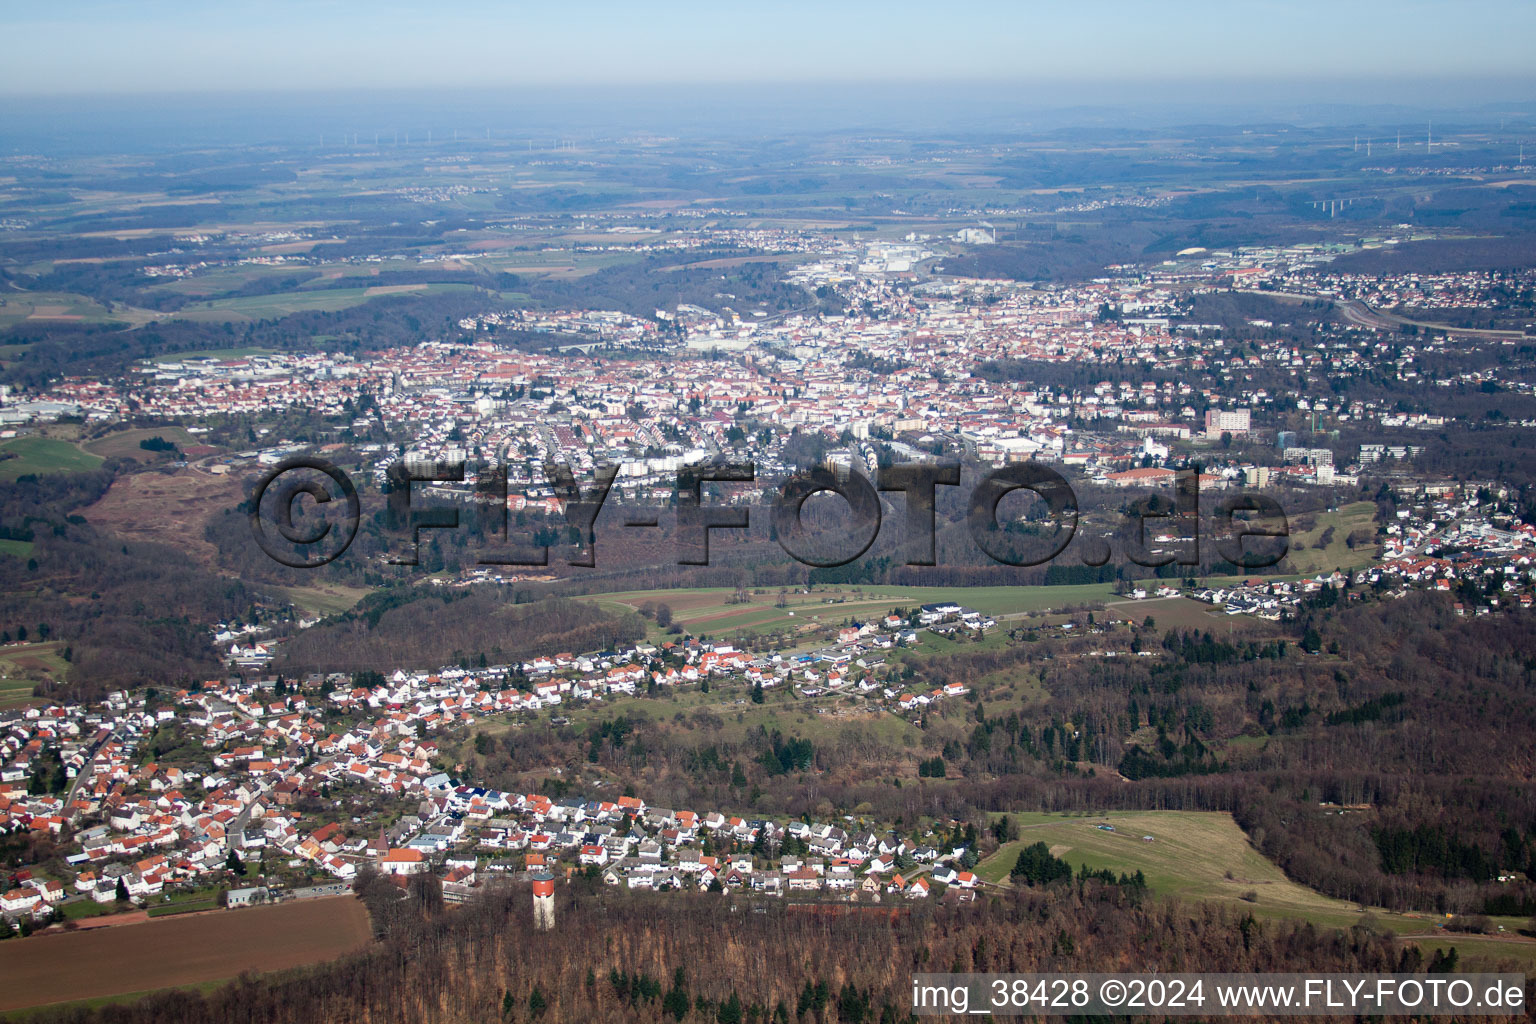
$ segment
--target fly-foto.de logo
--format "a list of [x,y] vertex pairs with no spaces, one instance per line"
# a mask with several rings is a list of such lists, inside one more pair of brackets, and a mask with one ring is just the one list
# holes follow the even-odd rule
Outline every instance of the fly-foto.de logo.
[[[791,473],[774,491],[768,509],[774,538],[785,553],[801,564],[825,569],[854,562],[871,548],[886,519],[881,494],[888,495],[900,551],[908,566],[936,566],[937,500],[941,488],[961,487],[962,467],[956,462],[923,462],[882,466],[874,478],[817,467]],[[319,568],[344,554],[358,533],[362,512],[358,491],[345,471],[318,457],[293,457],[275,466],[257,481],[249,501],[249,517],[255,542],[274,560],[295,568]],[[965,528],[976,547],[998,564],[1025,567],[1051,562],[1072,547],[1083,513],[1067,479],[1046,464],[1029,460],[992,469],[975,480],[966,494]],[[716,459],[680,468],[673,493],[673,534],[678,565],[708,565],[712,530],[750,530],[752,507],[739,501],[713,500],[705,486],[759,484],[754,463]],[[412,485],[463,485],[468,479],[464,462],[426,464],[397,461],[386,469],[384,528],[393,541],[387,563],[416,566],[422,531],[460,529],[465,508],[423,503]],[[1200,565],[1201,514],[1198,467],[1175,471],[1172,501],[1123,511],[1132,529],[1123,554],[1143,567]],[[1288,551],[1289,524],[1279,504],[1266,494],[1245,492],[1223,496],[1205,515],[1219,557],[1244,570],[1276,565]],[[547,567],[552,546],[545,530],[516,535],[509,524],[509,486],[506,465],[480,466],[467,493],[469,513],[486,545],[474,559],[480,565]],[[584,483],[567,464],[545,463],[545,484],[566,534],[574,539],[564,560],[571,566],[596,567],[596,525],[620,468],[600,464]],[[818,529],[805,514],[809,499],[832,494],[847,505],[848,516],[836,529]],[[1034,495],[1043,512],[1023,528],[1018,520],[1000,521],[999,506],[1017,491]],[[1113,555],[1108,541],[1099,535],[1080,538],[1076,555],[1085,566],[1103,566]],[[623,505],[621,524],[628,528],[660,528],[661,508]],[[1176,535],[1179,551],[1148,550],[1148,526]]]

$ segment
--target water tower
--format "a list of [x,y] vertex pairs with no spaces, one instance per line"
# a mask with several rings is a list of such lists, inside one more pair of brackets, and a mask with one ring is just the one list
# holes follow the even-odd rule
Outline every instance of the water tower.
[[547,871],[537,871],[532,874],[532,892],[535,930],[548,931],[553,929],[555,920],[554,881],[553,875]]

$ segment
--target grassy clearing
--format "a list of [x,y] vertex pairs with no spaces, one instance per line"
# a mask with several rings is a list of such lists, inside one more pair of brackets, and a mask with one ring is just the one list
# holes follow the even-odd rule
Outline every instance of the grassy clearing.
[[24,322],[39,323],[62,323],[79,322],[100,324],[115,320],[130,321],[137,319],[132,313],[121,309],[113,311],[97,301],[80,294],[61,292],[9,292],[0,297],[0,328],[11,327]]
[[0,480],[13,481],[22,475],[33,474],[78,472],[92,470],[101,464],[103,459],[66,441],[38,436],[17,437],[0,444],[0,452],[15,457],[0,459]]
[[1004,715],[1015,710],[1027,713],[1032,709],[1039,711],[1051,698],[1041,681],[1038,671],[1027,666],[1015,665],[983,676],[970,684],[979,696],[988,716]]
[[1496,971],[1513,967],[1518,971],[1529,974],[1536,969],[1536,941],[1516,941],[1506,937],[1475,936],[1437,931],[1431,935],[1416,936],[1412,935],[1403,936],[1404,940],[1417,945],[1428,959],[1436,949],[1454,948],[1458,951],[1461,971]]
[[183,448],[198,442],[185,428],[173,425],[159,427],[132,429],[113,433],[101,438],[87,442],[83,446],[87,452],[105,458],[126,458],[142,461],[148,461],[162,457],[162,453],[147,450],[140,447],[140,442],[157,437]]
[[216,909],[220,895],[227,890],[227,886],[215,885],[194,890],[173,892],[162,896],[161,900],[149,906],[146,910],[150,917],[157,916],[157,910],[162,915],[167,913],[188,912],[195,910]]
[[30,558],[34,543],[28,541],[9,539],[0,539],[0,554],[22,559]]
[[146,911],[148,917],[155,918],[215,910],[219,908],[217,898],[198,901],[187,901],[152,907]]
[[8,709],[25,706],[32,703],[32,692],[34,684],[30,681],[14,679],[0,679],[0,709]]
[[1139,625],[1147,618],[1152,617],[1158,636],[1170,629],[1220,632],[1223,637],[1235,629],[1246,636],[1276,634],[1283,632],[1278,624],[1252,616],[1228,616],[1223,609],[1187,597],[1171,597],[1132,601],[1110,602],[1106,610],[1117,619],[1128,619]]
[[64,921],[71,921],[108,915],[120,912],[120,907],[115,903],[98,903],[92,899],[86,898],[56,907],[56,912]]
[[346,612],[371,591],[367,588],[342,586],[337,584],[318,584],[311,587],[269,587],[296,607],[311,615],[328,616]]
[[25,704],[31,701],[33,687],[40,683],[47,683],[64,678],[70,665],[62,658],[62,644],[55,641],[42,643],[12,643],[0,648],[0,706]]
[[728,588],[703,588],[618,592],[592,598],[609,610],[635,609],[646,603],[665,604],[673,610],[674,621],[693,634],[728,636],[738,632],[758,633],[791,630],[808,623],[827,628],[849,619],[867,619],[898,607],[912,609],[922,604],[953,601],[993,616],[1016,616],[1113,599],[1113,590],[1109,583],[1075,586],[1037,587],[922,587],[910,586],[818,587],[809,594],[794,590],[783,595],[783,607],[777,588],[751,593],[749,604],[731,604],[735,591]]
[[[273,318],[304,311],[333,312],[352,307],[378,296],[378,290],[367,287],[285,292],[271,295],[247,296],[188,304],[181,313],[216,311],[250,319]],[[472,291],[472,286],[464,284],[429,284],[410,293],[416,295]]]
[[925,630],[918,630],[918,645],[910,650],[903,649],[901,656],[905,658],[916,658],[919,664],[925,657],[940,656],[960,652],[976,652],[1003,649],[1010,645],[1005,629],[997,628],[977,638],[968,633],[948,637]]
[[[1317,514],[1312,529],[1292,534],[1288,561],[1299,571],[1307,574],[1342,569],[1355,569],[1371,564],[1377,551],[1375,540],[1351,550],[1346,542],[1351,532],[1364,529],[1375,532],[1374,518],[1376,509],[1374,503],[1363,501],[1343,506],[1337,510]],[[1318,547],[1324,535],[1331,528],[1333,532],[1326,545]]]
[[[1369,921],[1427,946],[1478,946],[1481,952],[1524,959],[1536,957],[1536,943],[1509,939],[1480,938],[1447,933],[1437,927],[1444,919],[1431,914],[1399,914],[1376,908],[1367,912],[1349,902],[1329,897],[1290,880],[1278,867],[1255,850],[1230,815],[1222,812],[1139,811],[1102,814],[1075,813],[1067,814],[1027,813],[1010,815],[1020,826],[1020,839],[1005,845],[978,865],[977,872],[988,882],[1004,885],[1021,848],[1042,841],[1076,869],[1081,866],[1127,873],[1142,870],[1151,889],[1159,894],[1228,904],[1260,917],[1307,920],[1324,927],[1345,928]],[[1512,937],[1523,922],[1500,918]],[[1114,832],[1101,831],[1098,825],[1112,824]]]
[[[1255,911],[1281,916],[1332,916],[1335,924],[1347,924],[1361,917],[1358,907],[1324,896],[1290,881],[1276,866],[1254,850],[1229,814],[1214,812],[1117,812],[1093,816],[1030,814],[1015,816],[1020,826],[1020,840],[1005,845],[978,868],[983,878],[1004,884],[1021,847],[1043,841],[1076,868],[1082,865],[1128,872],[1143,870],[1151,887],[1159,893],[1250,905]],[[1241,899],[1247,893],[1257,893],[1255,902]],[[1099,825],[1112,824],[1114,832],[1101,831]],[[1154,837],[1151,842],[1142,841],[1145,834]]]

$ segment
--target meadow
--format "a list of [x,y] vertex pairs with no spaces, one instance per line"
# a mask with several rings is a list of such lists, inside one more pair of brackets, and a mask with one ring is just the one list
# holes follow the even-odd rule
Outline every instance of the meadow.
[[334,312],[359,305],[371,299],[407,290],[414,295],[472,291],[472,285],[442,283],[416,286],[339,288],[286,291],[278,294],[236,297],[189,303],[176,315],[183,316],[200,313],[215,313],[226,314],[236,319],[258,320],[279,317],[299,312]]
[[[1335,510],[1315,514],[1312,528],[1292,533],[1287,562],[1300,573],[1330,572],[1336,568],[1349,570],[1363,567],[1372,563],[1377,551],[1374,520],[1376,509],[1374,502],[1362,501],[1342,506]],[[1372,542],[1351,549],[1347,543],[1348,536],[1356,530],[1369,530],[1373,536]],[[1327,544],[1321,544],[1322,538],[1331,529]]]
[[914,609],[923,604],[952,601],[997,618],[1015,617],[1069,607],[1101,604],[1115,598],[1110,583],[1067,586],[1035,587],[998,586],[969,588],[872,585],[864,586],[817,586],[813,591],[791,590],[781,594],[775,587],[748,591],[748,603],[733,603],[737,592],[729,588],[696,588],[608,593],[590,598],[609,610],[635,610],[648,603],[665,604],[673,611],[673,621],[695,635],[730,636],[739,633],[772,633],[809,625],[818,628],[840,624],[846,619],[863,620],[888,613],[892,608]]
[[31,541],[11,539],[0,539],[0,554],[21,559],[29,558],[34,545]]
[[83,295],[66,292],[23,292],[19,291],[0,296],[0,329],[27,323],[107,323],[115,321],[138,323],[142,321],[141,311],[131,310],[120,307],[110,308],[102,303]]
[[1443,915],[1394,913],[1378,908],[1366,908],[1316,892],[1289,879],[1281,869],[1254,849],[1229,813],[1221,812],[1163,811],[1065,813],[1028,812],[1008,815],[1019,826],[1019,839],[1005,844],[977,866],[977,873],[988,883],[1009,886],[1009,874],[1022,848],[1041,841],[1074,868],[1107,869],[1119,874],[1142,871],[1151,890],[1159,895],[1222,903],[1262,918],[1302,919],[1327,928],[1347,928],[1362,924],[1390,930],[1430,951],[1455,944],[1462,954],[1536,962],[1536,942],[1518,935],[1524,919],[1495,918],[1507,931],[1501,936],[1479,937],[1443,932]]
[[198,443],[194,437],[183,427],[171,425],[158,427],[132,429],[115,432],[83,444],[84,449],[89,453],[104,458],[126,458],[138,461],[150,461],[162,457],[160,453],[140,448],[140,442],[157,437],[174,444],[181,448]]
[[69,667],[62,654],[63,646],[58,640],[39,643],[9,643],[0,648],[0,709],[26,704],[32,702],[32,690],[38,684],[63,679]]
[[94,469],[104,460],[99,456],[83,450],[75,444],[60,439],[37,436],[23,436],[0,443],[0,452],[16,457],[0,459],[0,480],[13,481],[22,475],[33,474],[78,472]]

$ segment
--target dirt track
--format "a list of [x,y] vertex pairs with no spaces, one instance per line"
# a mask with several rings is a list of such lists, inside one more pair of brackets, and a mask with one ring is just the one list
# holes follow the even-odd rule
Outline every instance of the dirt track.
[[[133,924],[145,923],[151,919],[145,911],[141,910],[81,919],[74,922],[75,928],[68,931],[115,927]],[[49,934],[63,933],[66,929],[55,927]]]

